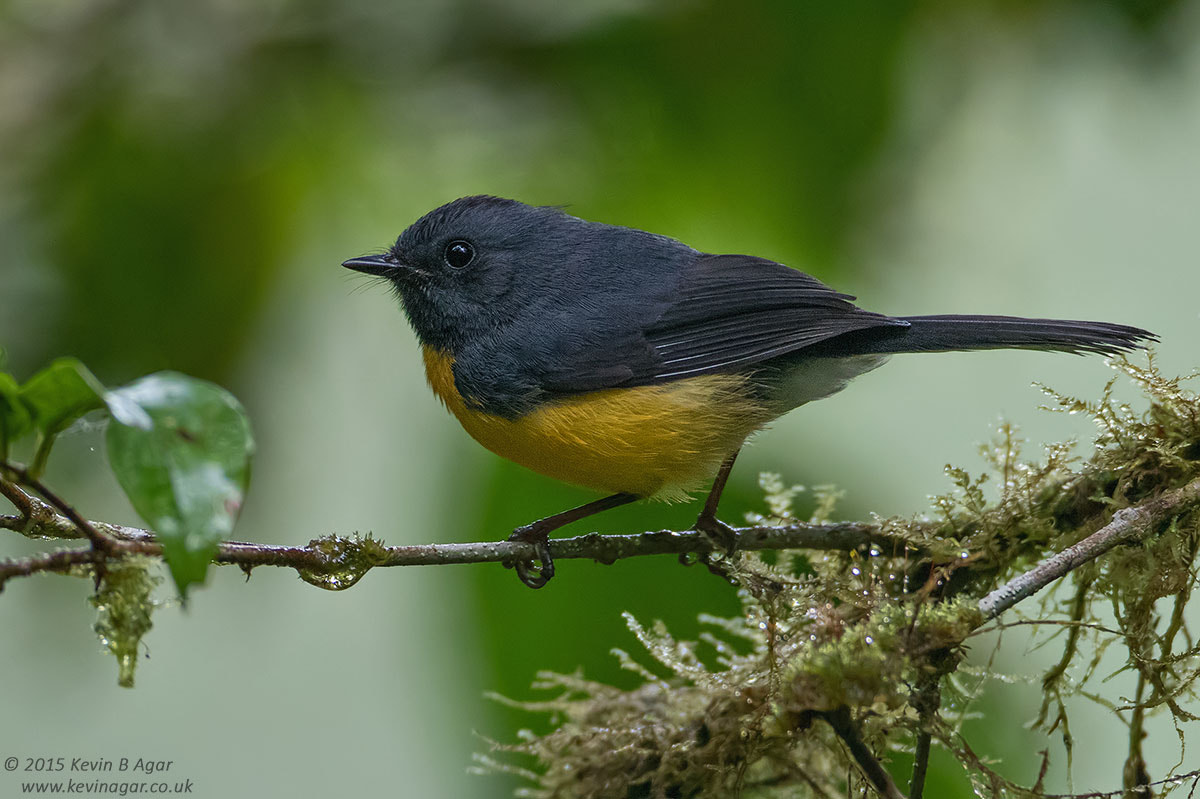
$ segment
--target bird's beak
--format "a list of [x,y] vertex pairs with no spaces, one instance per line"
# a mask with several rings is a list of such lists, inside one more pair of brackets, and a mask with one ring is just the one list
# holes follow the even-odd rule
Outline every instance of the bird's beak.
[[365,274],[382,277],[391,277],[404,268],[389,256],[383,255],[376,256],[364,256],[350,259],[343,262],[342,266]]

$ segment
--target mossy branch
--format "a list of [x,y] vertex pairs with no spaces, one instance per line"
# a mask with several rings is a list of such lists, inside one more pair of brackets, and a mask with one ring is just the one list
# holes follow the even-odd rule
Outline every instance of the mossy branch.
[[[326,536],[302,546],[285,546],[239,542],[223,542],[213,562],[250,569],[265,566],[294,568],[306,576],[335,575],[348,571],[362,572],[375,567],[499,563],[535,557],[532,544],[506,541],[387,546],[372,537]],[[843,523],[809,524],[797,523],[779,526],[750,526],[735,528],[738,551],[810,549],[867,553],[873,550],[917,557],[923,550],[875,523]],[[550,549],[554,559],[588,559],[608,564],[627,558],[653,555],[714,555],[714,544],[708,536],[693,530],[661,530],[637,534],[615,535],[592,534],[551,540]],[[6,496],[14,497],[23,515],[0,515],[0,526],[34,538],[82,539],[79,525],[53,507],[24,491],[13,483],[0,483]],[[107,541],[105,551],[111,559],[132,555],[162,556],[153,531],[89,520],[86,525]],[[43,571],[66,571],[95,561],[93,550],[73,550],[45,556],[0,561],[0,587],[11,577],[26,576]],[[348,585],[322,585],[339,589]]]
[[[1153,368],[1118,359],[1116,364],[1150,400],[1144,412],[1113,399],[1111,382],[1098,402],[1052,394],[1058,410],[1089,414],[1100,428],[1095,448],[1082,460],[1065,444],[1050,445],[1041,461],[1022,460],[1019,437],[1007,425],[983,452],[999,479],[997,491],[988,492],[987,476],[947,467],[956,490],[935,500],[933,519],[882,521],[877,530],[904,541],[904,557],[878,549],[825,553],[783,552],[771,559],[752,554],[711,565],[739,586],[743,613],[731,619],[701,618],[712,629],[695,641],[677,640],[660,624],[647,629],[630,617],[629,626],[653,662],[652,668],[621,652],[621,664],[641,677],[642,686],[624,691],[574,675],[542,674],[536,686],[559,693],[548,701],[512,703],[531,711],[552,713],[552,731],[511,744],[492,743],[492,753],[479,756],[480,770],[518,773],[535,783],[521,795],[543,799],[619,799],[630,796],[775,797],[873,794],[894,797],[900,789],[877,768],[894,751],[915,756],[908,796],[922,797],[930,749],[937,745],[954,755],[979,796],[1046,797],[1047,754],[1035,785],[1026,788],[1001,776],[967,743],[961,728],[990,673],[990,666],[962,668],[970,639],[1000,626],[988,620],[1041,598],[1022,623],[1066,632],[1062,656],[1042,681],[1048,707],[1059,711],[1043,732],[1060,734],[1071,765],[1067,696],[1092,699],[1120,718],[1113,721],[1130,739],[1128,759],[1109,776],[1118,790],[1088,796],[1163,794],[1200,779],[1200,773],[1179,768],[1195,758],[1181,757],[1175,773],[1153,779],[1141,757],[1144,722],[1152,713],[1170,714],[1181,737],[1200,675],[1200,646],[1184,611],[1197,580],[1197,552],[1200,548],[1200,398]],[[1103,654],[1123,647],[1139,687],[1130,700],[1108,698],[1090,684]],[[794,490],[769,477],[767,524],[794,524]],[[1045,587],[1062,578],[1075,581],[1066,603]],[[814,522],[824,523],[832,510],[829,491],[818,500]],[[1172,604],[1162,624],[1155,610],[1159,598]],[[535,759],[536,771],[512,763],[520,756]],[[836,732],[816,719],[839,722]]]
[[[238,542],[222,542],[213,562],[249,570],[261,566],[288,567],[308,575],[339,574],[349,567],[361,572],[374,567],[500,563],[534,557],[533,545],[508,541],[386,546],[372,538],[328,536],[299,547]],[[0,526],[33,538],[90,539],[95,547],[85,550],[68,550],[0,562],[0,589],[7,579],[45,571],[63,572],[108,558],[137,555],[162,557],[162,549],[150,530],[84,519],[65,502],[57,501],[76,521],[12,483],[0,479],[0,492],[25,512],[20,515],[0,515]],[[1118,545],[1148,535],[1160,521],[1200,503],[1200,479],[1114,514],[1112,522],[1077,544],[1053,556],[981,599],[978,610],[991,619],[1053,582]],[[794,523],[777,526],[759,525],[733,528],[737,551],[755,551],[807,549],[880,554],[921,558],[926,550],[914,540],[884,532],[884,524],[862,522]],[[550,548],[554,559],[588,559],[608,564],[627,558],[655,555],[721,555],[711,538],[694,530],[663,530],[632,534],[589,534],[551,540]],[[910,529],[921,529],[921,523],[912,523]],[[50,491],[39,482],[42,493]]]
[[[1195,718],[1184,706],[1200,679],[1200,647],[1184,613],[1197,579],[1196,559],[1200,546],[1200,398],[1153,368],[1119,360],[1116,365],[1149,397],[1142,413],[1112,399],[1112,382],[1097,403],[1056,395],[1057,410],[1089,413],[1101,429],[1094,450],[1082,461],[1064,444],[1051,445],[1040,462],[1021,460],[1019,439],[1007,425],[984,453],[1002,479],[994,498],[987,493],[986,478],[948,467],[956,491],[936,499],[933,518],[833,523],[834,491],[819,493],[811,519],[797,519],[792,506],[797,490],[765,475],[768,513],[735,530],[739,555],[714,552],[711,539],[694,531],[661,531],[630,535],[585,535],[551,542],[554,559],[587,558],[608,564],[627,557],[668,554],[697,561],[738,586],[744,613],[735,619],[701,619],[715,629],[696,642],[676,641],[661,624],[648,629],[629,617],[629,627],[656,664],[652,669],[621,652],[621,662],[644,682],[629,692],[571,675],[543,674],[539,686],[560,692],[558,698],[521,706],[555,714],[557,728],[516,745],[493,744],[493,751],[534,757],[538,771],[481,755],[481,769],[519,774],[536,784],[525,795],[552,799],[644,796],[843,795],[858,788],[894,798],[901,793],[885,767],[889,750],[916,751],[909,796],[921,797],[930,748],[936,743],[958,758],[980,794],[1043,797],[1042,778],[1028,789],[998,776],[967,744],[960,727],[987,669],[965,678],[961,668],[968,639],[996,626],[988,622],[1063,577],[1076,582],[1063,620],[1053,592],[1042,593],[1038,622],[1070,628],[1061,658],[1043,679],[1043,722],[1052,703],[1058,711],[1046,732],[1059,731],[1070,756],[1066,695],[1094,697],[1114,714],[1129,713],[1130,750],[1120,780],[1131,795],[1181,784],[1197,774],[1173,774],[1153,782],[1140,753],[1145,719],[1154,713],[1170,713],[1183,741],[1181,723]],[[124,668],[149,622],[151,581],[144,556],[162,556],[153,531],[88,520],[17,464],[0,462],[0,491],[18,512],[0,517],[0,526],[34,537],[87,540],[91,546],[0,562],[0,581],[46,571],[89,575],[103,584],[96,598],[106,641]],[[331,535],[294,547],[224,541],[212,560],[220,564],[293,567],[305,580],[327,589],[346,589],[375,567],[516,561],[536,554],[521,542],[386,546],[372,537]],[[1098,653],[1113,643],[1124,645],[1139,688],[1123,706],[1084,688],[1100,663],[1096,654],[1078,676],[1077,660],[1090,641]],[[1161,625],[1155,602],[1173,597],[1169,618]],[[1099,624],[1098,607],[1114,609],[1115,624]]]
[[1046,559],[1034,568],[985,596],[979,603],[979,609],[987,619],[991,619],[1076,569],[1119,545],[1133,542],[1149,535],[1164,521],[1189,510],[1200,502],[1200,478],[1178,489],[1166,491],[1138,505],[1116,511],[1108,524],[1082,541]]

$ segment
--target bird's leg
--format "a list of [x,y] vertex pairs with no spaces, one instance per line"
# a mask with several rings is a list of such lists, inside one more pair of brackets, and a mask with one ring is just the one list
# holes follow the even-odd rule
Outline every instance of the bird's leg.
[[543,587],[554,575],[554,564],[548,548],[549,533],[565,525],[603,511],[627,504],[638,499],[637,495],[626,493],[617,493],[541,519],[516,529],[507,540],[533,544],[538,562],[528,561],[517,561],[514,565],[519,577],[525,585],[534,589]]
[[716,515],[719,502],[740,449],[727,457],[720,467],[702,510],[694,525],[695,529],[707,535],[724,548],[728,554],[733,554],[736,547],[736,535],[731,527],[718,520]]

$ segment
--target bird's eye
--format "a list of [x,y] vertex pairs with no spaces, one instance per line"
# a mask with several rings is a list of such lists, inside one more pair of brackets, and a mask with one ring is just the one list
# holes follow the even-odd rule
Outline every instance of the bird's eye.
[[475,254],[475,249],[469,242],[461,240],[456,240],[449,243],[446,247],[444,254],[444,260],[451,267],[455,269],[461,269],[467,266],[474,260]]

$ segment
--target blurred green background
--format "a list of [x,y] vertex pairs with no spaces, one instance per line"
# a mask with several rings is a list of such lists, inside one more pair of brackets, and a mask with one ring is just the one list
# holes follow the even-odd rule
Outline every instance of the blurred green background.
[[[1200,324],[1200,8],[1185,2],[653,2],[649,0],[270,1],[8,0],[0,1],[0,343],[20,378],[59,353],[79,356],[110,386],[168,367],[222,383],[247,404],[260,445],[240,539],[295,544],[329,532],[371,531],[391,544],[484,539],[593,496],[502,462],[471,442],[426,390],[414,338],[388,293],[339,267],[344,258],[381,249],[421,213],[464,194],[493,193],[675,236],[703,250],[764,255],[808,271],[884,313],[985,312],[1106,319],[1160,332],[1166,372],[1196,367]],[[618,615],[625,610],[691,636],[697,613],[736,613],[730,588],[667,557],[602,566],[565,561],[551,586],[533,593],[498,566],[377,571],[346,593],[322,593],[285,570],[218,570],[185,612],[174,604],[157,614],[133,692],[116,688],[115,667],[91,634],[87,584],[57,576],[11,582],[0,600],[0,677],[5,689],[0,755],[174,759],[170,778],[193,778],[196,795],[503,796],[513,781],[467,774],[471,753],[540,720],[486,701],[486,690],[527,699],[537,669],[572,670],[629,685],[608,650],[636,647]],[[900,357],[834,399],[790,414],[745,452],[721,510],[730,521],[759,506],[758,471],[781,471],[790,482],[839,484],[844,518],[923,513],[948,460],[978,470],[975,448],[1001,416],[1016,421],[1035,442],[1091,433],[1080,419],[1042,413],[1031,380],[1094,396],[1112,373],[1099,361],[1024,352]],[[994,684],[969,732],[1009,777],[1032,782],[1046,740],[1022,728],[1036,710],[1037,686]],[[79,424],[57,449],[50,477],[90,517],[137,523],[107,470],[98,429]],[[1076,790],[1118,788],[1125,730],[1114,718],[1080,704],[1074,729]],[[575,526],[619,532],[689,525],[697,507],[638,504]],[[1027,673],[1055,657],[1010,634],[996,668]],[[1173,732],[1159,729],[1149,768],[1159,777],[1180,757]],[[927,795],[961,795],[965,784],[947,767]],[[38,544],[0,537],[0,557],[38,551]],[[1068,785],[1060,746],[1047,787]],[[0,773],[0,794],[16,788],[16,777]]]

